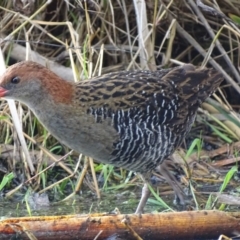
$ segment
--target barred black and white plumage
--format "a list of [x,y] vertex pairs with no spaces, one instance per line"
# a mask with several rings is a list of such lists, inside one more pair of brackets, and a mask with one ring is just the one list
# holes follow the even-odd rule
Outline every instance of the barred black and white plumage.
[[117,131],[117,139],[112,141],[111,145],[113,150],[109,152],[108,159],[105,155],[103,161],[114,165],[142,173],[150,171],[158,165],[177,148],[185,136],[189,131],[194,120],[198,108],[205,99],[215,90],[222,80],[221,75],[212,69],[198,69],[189,64],[181,67],[153,72],[149,71],[123,72],[113,73],[100,77],[95,78],[90,81],[85,81],[78,84],[80,103],[85,105],[87,114],[94,117],[96,126],[100,128],[102,123],[106,122]]

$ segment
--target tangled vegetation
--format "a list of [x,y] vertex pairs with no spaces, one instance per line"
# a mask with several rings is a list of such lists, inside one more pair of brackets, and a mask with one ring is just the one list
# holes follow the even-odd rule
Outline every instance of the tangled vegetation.
[[[79,81],[101,74],[120,70],[155,69],[170,67],[185,63],[191,63],[195,65],[205,65],[215,68],[224,75],[225,81],[215,95],[205,103],[199,111],[196,123],[182,147],[174,156],[174,162],[169,162],[171,168],[181,174],[181,183],[189,187],[195,201],[193,208],[224,208],[238,205],[238,171],[237,164],[239,159],[240,137],[239,100],[240,100],[239,49],[240,2],[236,0],[208,1],[193,0],[185,1],[161,0],[149,1],[125,0],[111,1],[99,0],[51,1],[29,0],[24,3],[19,0],[10,1],[2,0],[0,7],[0,17],[1,21],[0,40],[2,52],[6,65],[27,59],[38,62],[48,67],[68,81]],[[26,107],[18,103],[14,107],[1,99],[0,106],[0,150],[1,167],[0,178],[2,182],[1,189],[8,198],[17,193],[26,194],[27,188],[36,193],[51,192],[51,200],[55,201],[72,196],[80,189],[90,190],[100,198],[100,189],[107,191],[131,189],[137,185],[139,191],[143,181],[133,173],[100,164],[93,163],[92,159],[71,152],[49,135]],[[161,196],[170,194],[172,190],[165,186],[165,191],[160,188]],[[11,115],[16,107],[18,116]],[[160,201],[158,195],[152,190],[156,198]],[[21,137],[22,127],[25,138]]]

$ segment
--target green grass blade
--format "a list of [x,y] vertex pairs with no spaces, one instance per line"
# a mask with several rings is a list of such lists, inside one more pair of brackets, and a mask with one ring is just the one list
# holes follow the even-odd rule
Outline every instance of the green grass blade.
[[192,143],[186,154],[186,158],[188,158],[193,152],[195,148],[196,146],[197,148],[198,154],[198,156],[201,151],[202,144],[201,139],[197,138],[192,142]]
[[4,176],[1,182],[0,187],[0,191],[8,184],[9,184],[14,177],[14,175],[12,172]]
[[175,211],[173,209],[164,202],[154,190],[150,184],[148,184],[148,187],[152,194],[157,200],[159,203],[159,205],[164,206],[162,207],[166,208],[171,211]]
[[238,171],[237,166],[233,166],[226,175],[224,179],[223,183],[220,188],[219,192],[222,193],[225,189],[229,183],[235,173]]

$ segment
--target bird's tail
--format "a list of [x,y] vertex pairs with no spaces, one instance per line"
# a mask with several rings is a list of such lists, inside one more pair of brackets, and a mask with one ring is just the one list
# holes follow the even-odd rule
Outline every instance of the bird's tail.
[[214,69],[210,68],[200,68],[196,67],[191,64],[187,64],[180,67],[174,69],[164,76],[165,79],[171,79],[173,84],[181,91],[186,100],[191,101],[196,101],[200,104],[206,100],[219,86],[222,81],[223,81],[223,77],[221,73],[220,73]]

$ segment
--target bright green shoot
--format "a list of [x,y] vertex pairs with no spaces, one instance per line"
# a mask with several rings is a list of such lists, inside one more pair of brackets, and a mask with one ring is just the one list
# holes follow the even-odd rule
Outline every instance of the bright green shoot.
[[1,182],[0,187],[0,191],[8,184],[9,184],[14,177],[14,176],[13,172],[10,173],[4,176]]

